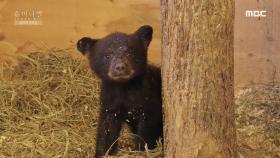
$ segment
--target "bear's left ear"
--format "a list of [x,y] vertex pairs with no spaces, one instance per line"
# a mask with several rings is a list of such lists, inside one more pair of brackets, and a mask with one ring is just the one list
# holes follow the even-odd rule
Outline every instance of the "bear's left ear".
[[77,49],[84,55],[88,53],[89,53],[90,50],[98,40],[87,37],[84,37],[78,41],[77,44]]
[[141,26],[135,33],[135,35],[136,35],[143,40],[144,46],[146,48],[148,47],[152,39],[153,32],[153,28],[152,27],[148,25],[143,25],[145,26]]

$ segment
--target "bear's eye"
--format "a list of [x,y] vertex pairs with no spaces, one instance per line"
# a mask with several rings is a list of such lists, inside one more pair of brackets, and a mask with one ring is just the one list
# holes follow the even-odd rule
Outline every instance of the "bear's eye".
[[106,55],[103,57],[107,60],[110,59],[110,55]]

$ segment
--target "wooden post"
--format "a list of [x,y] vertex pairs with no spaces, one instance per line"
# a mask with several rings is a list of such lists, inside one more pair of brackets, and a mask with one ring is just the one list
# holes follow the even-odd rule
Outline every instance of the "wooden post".
[[164,120],[165,122],[164,132],[165,144],[165,157],[172,158],[224,158],[237,157],[236,150],[236,138],[234,120],[234,110],[233,51],[234,0],[161,0],[162,30],[162,68]]

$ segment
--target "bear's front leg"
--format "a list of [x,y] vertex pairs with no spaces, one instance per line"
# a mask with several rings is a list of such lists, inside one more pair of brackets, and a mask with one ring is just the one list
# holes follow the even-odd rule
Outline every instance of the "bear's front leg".
[[103,157],[107,151],[109,155],[110,154],[114,153],[117,145],[116,139],[117,140],[119,136],[122,123],[121,119],[119,118],[117,113],[114,113],[110,112],[106,109],[101,109],[99,119],[98,127],[97,131],[96,144],[96,148],[95,157],[98,158]]
[[136,150],[144,150],[145,148],[145,144],[147,144],[147,147],[150,149],[152,149],[156,147],[156,141],[161,137],[162,129],[154,120],[146,120],[144,121],[140,121],[138,125],[138,128],[136,134],[137,135],[135,139]]

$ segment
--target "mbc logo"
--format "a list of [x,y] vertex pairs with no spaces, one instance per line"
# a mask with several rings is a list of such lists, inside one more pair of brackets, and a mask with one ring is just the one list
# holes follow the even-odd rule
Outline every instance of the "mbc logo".
[[245,12],[245,16],[248,17],[266,17],[266,12],[268,11],[262,10],[258,11],[260,10],[246,10]]

